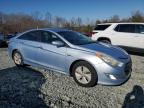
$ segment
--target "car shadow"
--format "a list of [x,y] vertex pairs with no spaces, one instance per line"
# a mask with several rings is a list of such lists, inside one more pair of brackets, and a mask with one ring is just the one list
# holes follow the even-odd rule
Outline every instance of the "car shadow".
[[144,51],[143,53],[139,52],[129,51],[127,51],[129,54],[139,56],[144,56]]
[[39,72],[33,69],[29,68],[22,68],[12,67],[10,68],[5,69],[1,70],[0,68],[0,108],[36,108],[48,108],[48,107],[45,103],[42,98],[43,97],[41,92],[40,89],[43,83],[45,83],[45,79],[42,73]]
[[142,87],[138,85],[136,85],[134,86],[132,91],[126,95],[122,108],[144,108],[144,92]]
[[129,47],[119,46],[120,47],[127,51],[129,54],[134,55],[140,56],[144,56],[144,49],[132,48]]

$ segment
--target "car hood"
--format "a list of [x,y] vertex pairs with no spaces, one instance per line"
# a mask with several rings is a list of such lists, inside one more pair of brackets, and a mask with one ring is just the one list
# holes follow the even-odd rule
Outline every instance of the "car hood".
[[128,57],[128,53],[124,50],[116,46],[110,45],[112,44],[107,44],[99,42],[100,43],[95,43],[83,45],[80,45],[80,47],[94,51],[99,52],[101,52],[111,56],[115,58],[123,59],[127,59]]

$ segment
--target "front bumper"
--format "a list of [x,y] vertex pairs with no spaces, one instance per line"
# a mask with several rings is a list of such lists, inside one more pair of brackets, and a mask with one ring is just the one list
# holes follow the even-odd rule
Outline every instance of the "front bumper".
[[98,76],[98,84],[106,85],[110,85],[115,86],[125,84],[123,83],[127,82],[131,75],[132,69],[132,63],[130,59],[128,62],[126,62],[124,66],[115,68],[116,67],[113,67],[105,63],[100,64],[96,65],[95,69],[96,69]]

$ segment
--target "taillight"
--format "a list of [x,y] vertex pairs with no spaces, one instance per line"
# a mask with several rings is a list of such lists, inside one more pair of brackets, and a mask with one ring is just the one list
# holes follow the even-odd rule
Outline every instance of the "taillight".
[[93,36],[91,35],[98,33],[96,32],[86,32],[88,33],[84,33],[89,37]]
[[92,32],[92,35],[96,34],[98,32]]

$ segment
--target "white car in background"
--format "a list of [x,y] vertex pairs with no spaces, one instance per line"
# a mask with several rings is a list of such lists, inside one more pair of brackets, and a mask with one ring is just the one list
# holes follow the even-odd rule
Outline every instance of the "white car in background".
[[92,40],[99,41],[107,43],[111,43],[111,44],[120,46],[124,47],[133,48],[144,49],[144,23],[107,23],[103,24],[98,24],[95,28],[92,33]]

